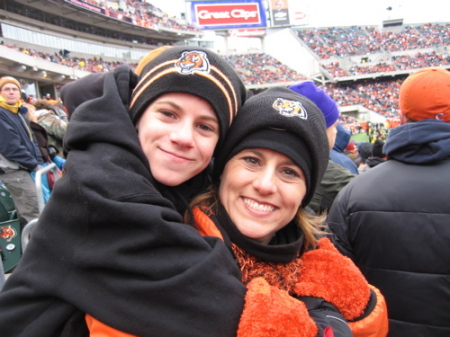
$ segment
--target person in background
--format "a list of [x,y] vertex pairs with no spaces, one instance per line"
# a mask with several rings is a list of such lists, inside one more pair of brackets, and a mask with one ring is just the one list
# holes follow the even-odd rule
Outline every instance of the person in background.
[[358,157],[357,148],[357,146],[354,140],[352,139],[351,138],[347,146],[344,151],[344,152],[352,161],[356,166],[356,161]]
[[[63,176],[56,183],[51,197],[39,219],[22,259],[7,281],[0,295],[0,329],[2,337],[43,336],[87,336],[98,321],[135,336],[234,336],[243,306],[246,289],[241,281],[239,270],[220,238],[202,238],[197,231],[183,223],[182,214],[188,209],[190,200],[210,185],[210,163],[215,151],[219,151],[229,126],[246,97],[247,91],[234,69],[221,57],[208,49],[190,46],[174,46],[163,51],[157,50],[141,61],[145,64],[139,76],[127,65],[120,66],[105,76],[102,89],[103,95],[80,104],[71,117],[64,141],[68,154]],[[81,94],[83,88],[73,84],[72,89]]]
[[44,99],[48,101],[51,105],[59,103],[58,102],[58,101],[52,98],[51,94],[49,93],[46,94]]
[[357,167],[358,165],[358,170],[359,174],[366,171],[371,168],[367,165],[366,161],[372,154],[373,143],[366,142],[362,141],[364,142],[360,142],[357,146],[358,156],[356,163]]
[[39,217],[39,211],[36,188],[29,172],[35,172],[42,168],[43,160],[37,145],[36,139],[31,129],[29,121],[26,116],[27,109],[22,106],[21,95],[21,87],[19,81],[13,77],[5,76],[0,79],[0,179],[7,188],[10,193],[19,217],[22,229],[29,222]]
[[386,299],[390,323],[389,337],[418,336],[450,336],[450,294],[449,290],[450,274],[450,182],[448,178],[450,170],[450,72],[440,68],[426,68],[410,74],[400,86],[399,100],[401,125],[391,129],[383,150],[387,157],[386,161],[352,180],[339,194],[330,210],[327,222],[335,235],[334,240],[340,251],[351,258],[361,270],[371,284],[380,289]]
[[383,152],[384,143],[382,140],[378,139],[373,143],[371,143],[372,145],[372,150],[371,155],[367,158],[365,163],[366,163],[369,168],[372,168],[384,162],[385,162],[385,155]]
[[346,130],[340,122],[336,126],[337,133],[335,143],[330,153],[330,159],[334,162],[349,170],[351,174],[358,175],[358,169],[356,165],[345,152],[345,150],[349,143],[351,136],[350,131]]
[[258,336],[302,336],[306,337],[327,336],[387,336],[387,315],[383,297],[375,288],[370,287],[354,263],[339,253],[322,231],[324,217],[311,215],[305,210],[328,165],[328,139],[321,111],[308,99],[285,88],[271,88],[248,99],[234,121],[225,141],[225,146],[216,158],[214,169],[214,183],[211,189],[193,201],[193,219],[187,219],[204,235],[220,237],[226,242],[242,272],[243,281],[248,287],[245,307],[237,333],[237,337]]
[[36,107],[32,104],[26,103],[22,103],[22,106],[27,109],[26,116],[29,122],[32,131],[33,131],[35,139],[39,149],[44,163],[48,163],[51,162],[51,159],[48,148],[49,144],[48,143],[48,137],[47,132],[44,127],[38,124],[36,116]]
[[[46,131],[41,125],[37,123],[37,119],[35,115],[35,109],[34,105],[27,103],[23,103],[23,105],[27,110],[27,117],[30,123],[31,130],[32,130],[36,139],[43,161],[43,167],[44,167],[53,162],[54,162],[55,158],[54,152],[48,143],[48,136]],[[59,176],[61,175],[61,171],[63,167],[63,163],[62,166],[49,171],[42,175],[41,180],[42,182],[41,187],[41,191],[37,191],[38,193],[42,193],[44,203],[47,203],[50,196],[56,180],[55,174]],[[36,177],[36,172],[30,172],[31,176],[34,182]],[[58,162],[59,160],[64,162],[65,159],[60,158],[55,160]],[[59,170],[56,173],[55,170]]]
[[66,132],[68,123],[63,119],[58,116],[51,108],[51,104],[47,100],[43,99],[38,99],[34,104],[36,110],[35,114],[37,119],[37,123],[43,127],[46,131],[48,136],[48,144],[54,146],[57,150],[57,155],[64,158],[63,143],[63,139]]
[[[328,210],[337,194],[355,175],[350,173],[349,171],[340,165],[335,163],[329,159],[327,168],[319,186],[318,186],[312,199],[308,206],[312,211],[318,214],[322,213]],[[320,88],[315,85],[312,81],[305,81],[289,87],[291,90],[304,96],[313,101],[323,114],[326,122],[328,140],[329,152],[333,148],[336,140],[338,120],[340,112],[337,105],[333,99]]]

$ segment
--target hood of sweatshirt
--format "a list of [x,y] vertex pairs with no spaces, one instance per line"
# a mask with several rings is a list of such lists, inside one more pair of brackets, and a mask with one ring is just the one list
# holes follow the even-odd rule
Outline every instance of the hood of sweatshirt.
[[397,160],[409,164],[428,164],[450,158],[450,124],[440,121],[432,119],[427,119],[418,122],[408,123],[397,127],[391,130],[387,141],[384,147],[384,151],[388,158]]

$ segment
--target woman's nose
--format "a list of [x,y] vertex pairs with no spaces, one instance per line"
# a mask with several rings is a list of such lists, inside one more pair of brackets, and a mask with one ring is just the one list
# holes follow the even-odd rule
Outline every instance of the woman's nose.
[[259,191],[259,193],[264,194],[270,194],[275,192],[276,190],[275,176],[272,169],[264,169],[258,173],[258,175],[254,181],[253,185],[255,189]]

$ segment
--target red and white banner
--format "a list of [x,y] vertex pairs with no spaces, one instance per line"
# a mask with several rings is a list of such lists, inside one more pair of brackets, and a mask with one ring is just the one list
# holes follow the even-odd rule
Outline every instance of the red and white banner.
[[197,24],[201,26],[211,26],[244,25],[261,24],[260,8],[258,3],[234,3],[230,4],[194,4],[195,11],[195,15],[197,19]]

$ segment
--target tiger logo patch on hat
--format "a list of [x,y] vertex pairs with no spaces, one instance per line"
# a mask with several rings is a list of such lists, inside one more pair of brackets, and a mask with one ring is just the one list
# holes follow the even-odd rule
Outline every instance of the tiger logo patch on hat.
[[198,72],[204,72],[209,73],[210,69],[210,63],[205,53],[201,51],[197,51],[187,51],[183,52],[181,56],[175,64],[175,67],[179,70],[180,74],[192,74]]
[[274,102],[272,106],[272,107],[278,111],[281,115],[289,117],[298,117],[306,120],[308,116],[306,110],[303,106],[300,101],[294,101],[281,98],[277,98]]

